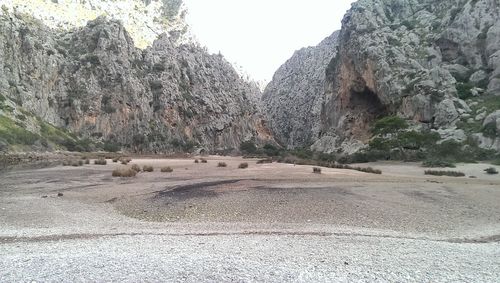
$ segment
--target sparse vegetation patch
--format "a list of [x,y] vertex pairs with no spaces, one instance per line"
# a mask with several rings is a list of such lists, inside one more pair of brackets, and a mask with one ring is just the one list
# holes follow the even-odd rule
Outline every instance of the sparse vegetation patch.
[[140,172],[141,170],[140,166],[136,164],[133,164],[131,168],[133,170],[137,172]]
[[445,167],[451,168],[455,168],[456,166],[455,164],[451,162],[446,160],[436,159],[427,159],[429,160],[425,160],[422,165],[423,167],[434,168],[447,168]]
[[173,169],[172,168],[167,166],[168,167],[163,167],[161,168],[161,172],[165,173],[169,173],[173,172]]
[[100,159],[96,159],[94,162],[95,165],[106,165],[107,163],[106,159],[102,158],[98,158]]
[[257,164],[264,164],[273,163],[273,160],[270,158],[266,158],[268,159],[262,159],[257,161]]
[[463,177],[466,175],[462,172],[454,171],[444,171],[430,170],[426,170],[425,173],[425,175],[442,176],[459,177]]
[[488,168],[484,170],[487,174],[494,175],[499,174],[498,170],[496,168],[492,167],[491,167],[489,168]]
[[131,168],[120,168],[122,169],[117,169],[112,172],[112,176],[115,177],[135,177],[137,173],[137,171],[136,171]]
[[143,168],[143,172],[152,172],[154,171],[154,167],[149,165],[144,165]]

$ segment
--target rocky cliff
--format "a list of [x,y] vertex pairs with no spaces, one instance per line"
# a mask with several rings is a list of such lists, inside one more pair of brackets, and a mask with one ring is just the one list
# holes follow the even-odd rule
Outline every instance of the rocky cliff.
[[[358,0],[344,17],[338,41],[338,52],[331,60],[327,67],[320,123],[319,139],[312,133],[313,149],[329,152],[337,151],[352,152],[364,146],[372,136],[370,129],[376,119],[390,115],[396,115],[408,119],[416,129],[429,129],[440,133],[442,138],[462,141],[470,137],[475,138],[482,147],[498,149],[500,128],[493,111],[500,109],[500,3],[496,0],[465,0],[443,1],[419,0]],[[292,133],[288,128],[279,126],[281,132]],[[309,81],[310,88],[316,88],[317,82]],[[286,122],[280,121],[272,125],[286,125]],[[304,113],[308,106],[296,113]]]
[[61,30],[69,30],[85,26],[87,22],[102,16],[108,17],[120,21],[132,38],[136,46],[143,49],[151,45],[154,40],[161,34],[166,32],[172,35],[175,41],[185,42],[191,38],[185,19],[187,11],[182,0],[65,0],[2,0],[0,3],[4,11],[20,13],[29,15],[41,21],[50,28]]
[[68,134],[122,146],[133,150],[145,152],[161,152],[175,150],[191,150],[196,146],[212,151],[238,148],[242,141],[253,140],[258,142],[272,140],[261,118],[255,102],[260,93],[257,87],[244,81],[221,55],[209,55],[204,49],[193,44],[177,45],[166,35],[162,35],[144,50],[136,48],[132,39],[121,22],[100,17],[90,22],[86,26],[68,31],[51,29],[32,17],[17,13],[13,14],[4,11],[0,18],[0,88],[1,100],[0,115],[7,118],[17,126],[42,137],[42,145],[47,143],[43,138],[48,126],[40,126],[40,122],[68,130]]
[[338,32],[335,32],[316,46],[306,48],[296,51],[292,57],[278,69],[273,78],[266,88],[262,97],[263,105],[269,122],[269,126],[276,138],[286,147],[290,149],[308,146],[317,139],[320,131],[321,123],[320,117],[324,91],[325,77],[325,71],[330,61],[336,54]]

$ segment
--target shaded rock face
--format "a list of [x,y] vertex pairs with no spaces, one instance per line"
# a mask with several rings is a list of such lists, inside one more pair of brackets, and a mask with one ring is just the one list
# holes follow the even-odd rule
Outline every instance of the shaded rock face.
[[0,92],[23,108],[55,126],[66,128],[81,136],[120,144],[131,149],[144,152],[159,152],[184,149],[188,150],[197,145],[212,150],[238,148],[241,142],[252,139],[261,142],[272,140],[255,103],[255,97],[260,95],[259,90],[242,79],[222,56],[209,54],[200,47],[192,45],[175,46],[166,35],[160,37],[146,50],[138,50],[121,23],[100,18],[90,22],[85,27],[67,32],[58,32],[48,29],[41,23],[26,16],[4,14],[0,19]]
[[497,82],[500,71],[499,51],[500,47],[500,6],[497,0],[466,0],[444,1],[416,0],[399,1],[393,0],[359,0],[343,18],[343,26],[339,36],[339,52],[327,69],[325,98],[321,114],[322,135],[315,148],[326,152],[341,149],[341,145],[347,141],[366,143],[371,136],[370,127],[372,122],[382,116],[396,114],[422,125],[426,128],[438,129],[454,127],[462,114],[471,110],[458,96],[459,84],[472,84],[483,93],[498,95],[500,91]]
[[278,69],[273,78],[266,88],[262,97],[263,105],[270,127],[276,138],[279,142],[290,149],[308,146],[319,137],[321,107],[323,100],[326,67],[336,53],[338,34],[337,31],[314,47],[304,48],[298,51],[284,64]]

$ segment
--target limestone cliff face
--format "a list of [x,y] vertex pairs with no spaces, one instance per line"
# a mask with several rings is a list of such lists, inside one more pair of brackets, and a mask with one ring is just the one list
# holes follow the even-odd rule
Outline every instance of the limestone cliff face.
[[[477,135],[472,129],[479,131],[486,116],[495,110],[490,107],[500,93],[500,3],[496,0],[464,0],[442,1],[420,0],[358,0],[344,17],[338,41],[338,52],[325,69],[326,73],[325,88],[321,112],[319,136],[312,149],[330,152],[337,151],[352,152],[362,147],[371,137],[370,128],[374,120],[387,115],[398,115],[413,122],[414,127],[431,129],[441,133],[443,137],[461,140],[473,135],[485,147],[495,148],[499,137]],[[281,128],[288,133],[294,132],[285,128]],[[309,83],[315,87],[315,80]],[[272,122],[277,125],[284,122]]]
[[278,69],[273,78],[266,88],[262,97],[263,105],[272,131],[278,141],[288,148],[307,147],[318,138],[321,122],[320,117],[324,91],[325,77],[325,71],[330,61],[336,54],[338,32],[336,32],[314,47],[304,48],[298,51],[284,64]]
[[190,39],[189,29],[185,19],[187,11],[182,0],[64,0],[2,0],[0,4],[3,10],[31,15],[33,17],[41,21],[50,28],[62,30],[69,30],[85,26],[88,21],[94,20],[98,17],[105,16],[121,21],[134,41],[135,46],[143,49],[151,45],[158,35],[166,32],[172,35],[174,41],[185,41]]
[[[132,39],[121,23],[100,17],[83,27],[68,32],[49,29],[39,21],[25,15],[4,13],[0,18],[0,91],[12,105],[21,108],[53,125],[67,129],[80,136],[121,145],[129,149],[146,152],[161,152],[173,150],[190,150],[195,146],[216,150],[238,148],[241,142],[252,139],[258,142],[268,141],[272,139],[258,111],[254,98],[260,94],[257,87],[244,81],[222,56],[209,54],[197,45],[175,45],[167,35],[160,36],[149,48],[142,50],[136,48]],[[8,115],[7,111],[0,109],[1,114]]]

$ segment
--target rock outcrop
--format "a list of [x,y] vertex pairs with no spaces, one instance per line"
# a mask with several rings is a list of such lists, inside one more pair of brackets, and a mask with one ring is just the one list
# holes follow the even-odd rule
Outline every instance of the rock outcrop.
[[[430,129],[443,132],[463,128],[468,136],[476,134],[466,126],[482,105],[492,97],[500,95],[500,3],[495,0],[465,0],[443,1],[421,0],[358,0],[344,17],[338,41],[338,53],[334,56],[326,69],[326,76],[318,139],[312,133],[313,149],[328,152],[354,152],[371,139],[371,126],[376,119],[389,115],[397,115],[411,121],[415,128]],[[292,129],[286,128],[288,116],[277,116],[279,121],[273,121],[273,129],[278,124],[278,137],[286,137],[288,133],[293,133]],[[489,109],[479,120],[472,123],[479,123],[495,109]],[[296,111],[300,117],[309,106]],[[312,88],[316,88],[317,82],[313,80],[308,83]],[[300,136],[296,142],[300,143],[305,139]],[[481,131],[480,125],[475,131]]]
[[88,0],[84,1],[78,0],[2,0],[0,4],[5,11],[27,14],[41,21],[50,28],[61,30],[70,30],[85,26],[88,21],[94,20],[98,17],[103,16],[111,16],[114,20],[120,20],[134,41],[135,46],[143,49],[151,45],[158,35],[166,32],[172,35],[174,41],[189,41],[191,37],[185,18],[187,11],[182,0]]
[[[191,150],[196,146],[212,151],[218,150],[237,149],[242,141],[252,140],[259,142],[272,140],[255,102],[260,93],[257,87],[244,81],[221,55],[209,55],[203,48],[192,44],[186,45],[175,45],[167,35],[161,35],[149,48],[142,50],[136,48],[132,39],[120,22],[100,17],[83,27],[68,32],[52,30],[33,18],[22,14],[3,13],[0,17],[0,93],[12,107],[0,111],[0,115],[8,115],[18,123],[29,124],[13,114],[23,110],[52,125],[65,129],[79,136],[108,143],[112,143],[141,152],[161,152],[177,150]],[[33,132],[41,130],[36,125],[26,126]]]
[[336,54],[338,32],[336,32],[314,47],[304,48],[298,51],[285,63],[278,69],[273,78],[266,88],[262,97],[263,105],[270,127],[276,138],[280,143],[290,149],[304,147],[310,145],[319,135],[321,123],[320,117],[324,91],[325,77],[325,71],[330,61]]

